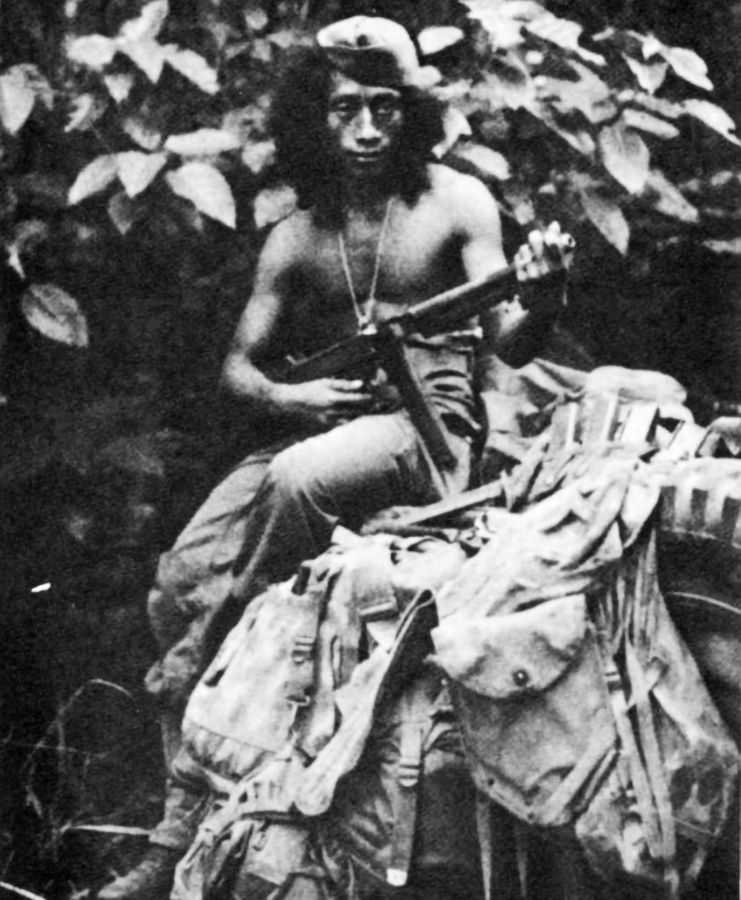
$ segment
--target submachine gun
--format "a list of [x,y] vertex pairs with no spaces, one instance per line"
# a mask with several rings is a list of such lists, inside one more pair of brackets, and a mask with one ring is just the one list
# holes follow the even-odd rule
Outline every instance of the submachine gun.
[[[445,291],[411,306],[402,313],[364,327],[356,334],[302,360],[290,362],[278,375],[281,381],[299,383],[322,378],[334,377],[363,365],[375,365],[383,369],[398,391],[411,420],[435,465],[442,470],[452,470],[457,460],[448,443],[439,412],[425,394],[421,380],[414,369],[406,342],[407,337],[416,334],[427,337],[454,329],[477,315],[514,296],[520,285],[516,265],[511,265],[488,276]],[[543,290],[555,290],[565,285],[566,269],[561,265],[528,284],[528,293]],[[574,244],[570,235],[561,235],[560,252],[570,251]],[[524,308],[535,305],[532,298],[520,299]]]

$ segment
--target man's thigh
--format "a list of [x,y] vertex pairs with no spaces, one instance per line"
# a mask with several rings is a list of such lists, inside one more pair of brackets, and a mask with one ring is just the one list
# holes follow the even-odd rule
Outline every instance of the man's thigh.
[[[350,526],[356,525],[368,513],[395,504],[425,503],[437,498],[439,492],[429,464],[416,432],[407,415],[401,412],[392,414],[364,416],[296,444],[276,456],[271,468],[274,477],[290,485],[295,491],[304,492],[319,505],[336,508],[343,521]],[[461,489],[465,488],[470,468],[470,442],[451,436],[460,457],[458,477]]]

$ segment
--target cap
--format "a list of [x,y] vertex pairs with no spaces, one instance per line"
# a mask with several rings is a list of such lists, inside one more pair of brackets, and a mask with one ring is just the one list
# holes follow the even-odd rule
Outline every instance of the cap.
[[376,84],[397,87],[404,86],[429,87],[440,79],[438,70],[430,66],[420,66],[414,44],[408,32],[399,24],[389,19],[378,17],[356,16],[330,24],[316,34],[317,43],[335,68],[344,74],[364,84]]

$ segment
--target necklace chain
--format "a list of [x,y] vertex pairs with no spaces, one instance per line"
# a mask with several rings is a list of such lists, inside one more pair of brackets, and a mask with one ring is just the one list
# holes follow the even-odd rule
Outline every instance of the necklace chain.
[[376,291],[383,252],[383,245],[393,204],[395,199],[391,197],[387,202],[384,216],[375,253],[374,265],[370,288],[365,305],[365,310],[362,309],[355,288],[350,267],[342,228],[338,232],[338,244],[343,269],[349,293],[357,319],[358,325],[361,330],[370,324],[376,301]]

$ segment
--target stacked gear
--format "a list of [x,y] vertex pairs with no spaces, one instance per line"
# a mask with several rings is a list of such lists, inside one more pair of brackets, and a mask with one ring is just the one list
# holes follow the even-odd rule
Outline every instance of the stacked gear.
[[576,844],[594,872],[614,885],[659,884],[671,898],[692,883],[728,816],[737,770],[737,751],[694,662],[669,616],[659,587],[655,535],[736,546],[741,463],[710,458],[676,461],[708,446],[708,430],[694,427],[674,380],[608,369],[589,374],[581,393],[555,406],[550,429],[539,438],[523,440],[520,464],[503,480],[499,497],[508,508],[486,509],[464,533],[439,528],[451,541],[352,536],[252,603],[199,684],[187,709],[184,733],[189,772],[198,769],[212,795],[211,811],[177,873],[174,900],[232,897],[351,900],[404,896],[405,881],[433,898],[432,884],[445,884],[445,897],[475,898],[500,886],[492,870],[502,835],[492,836],[506,809],[524,825],[517,828],[521,879],[527,881],[524,833],[547,835],[558,847]]

